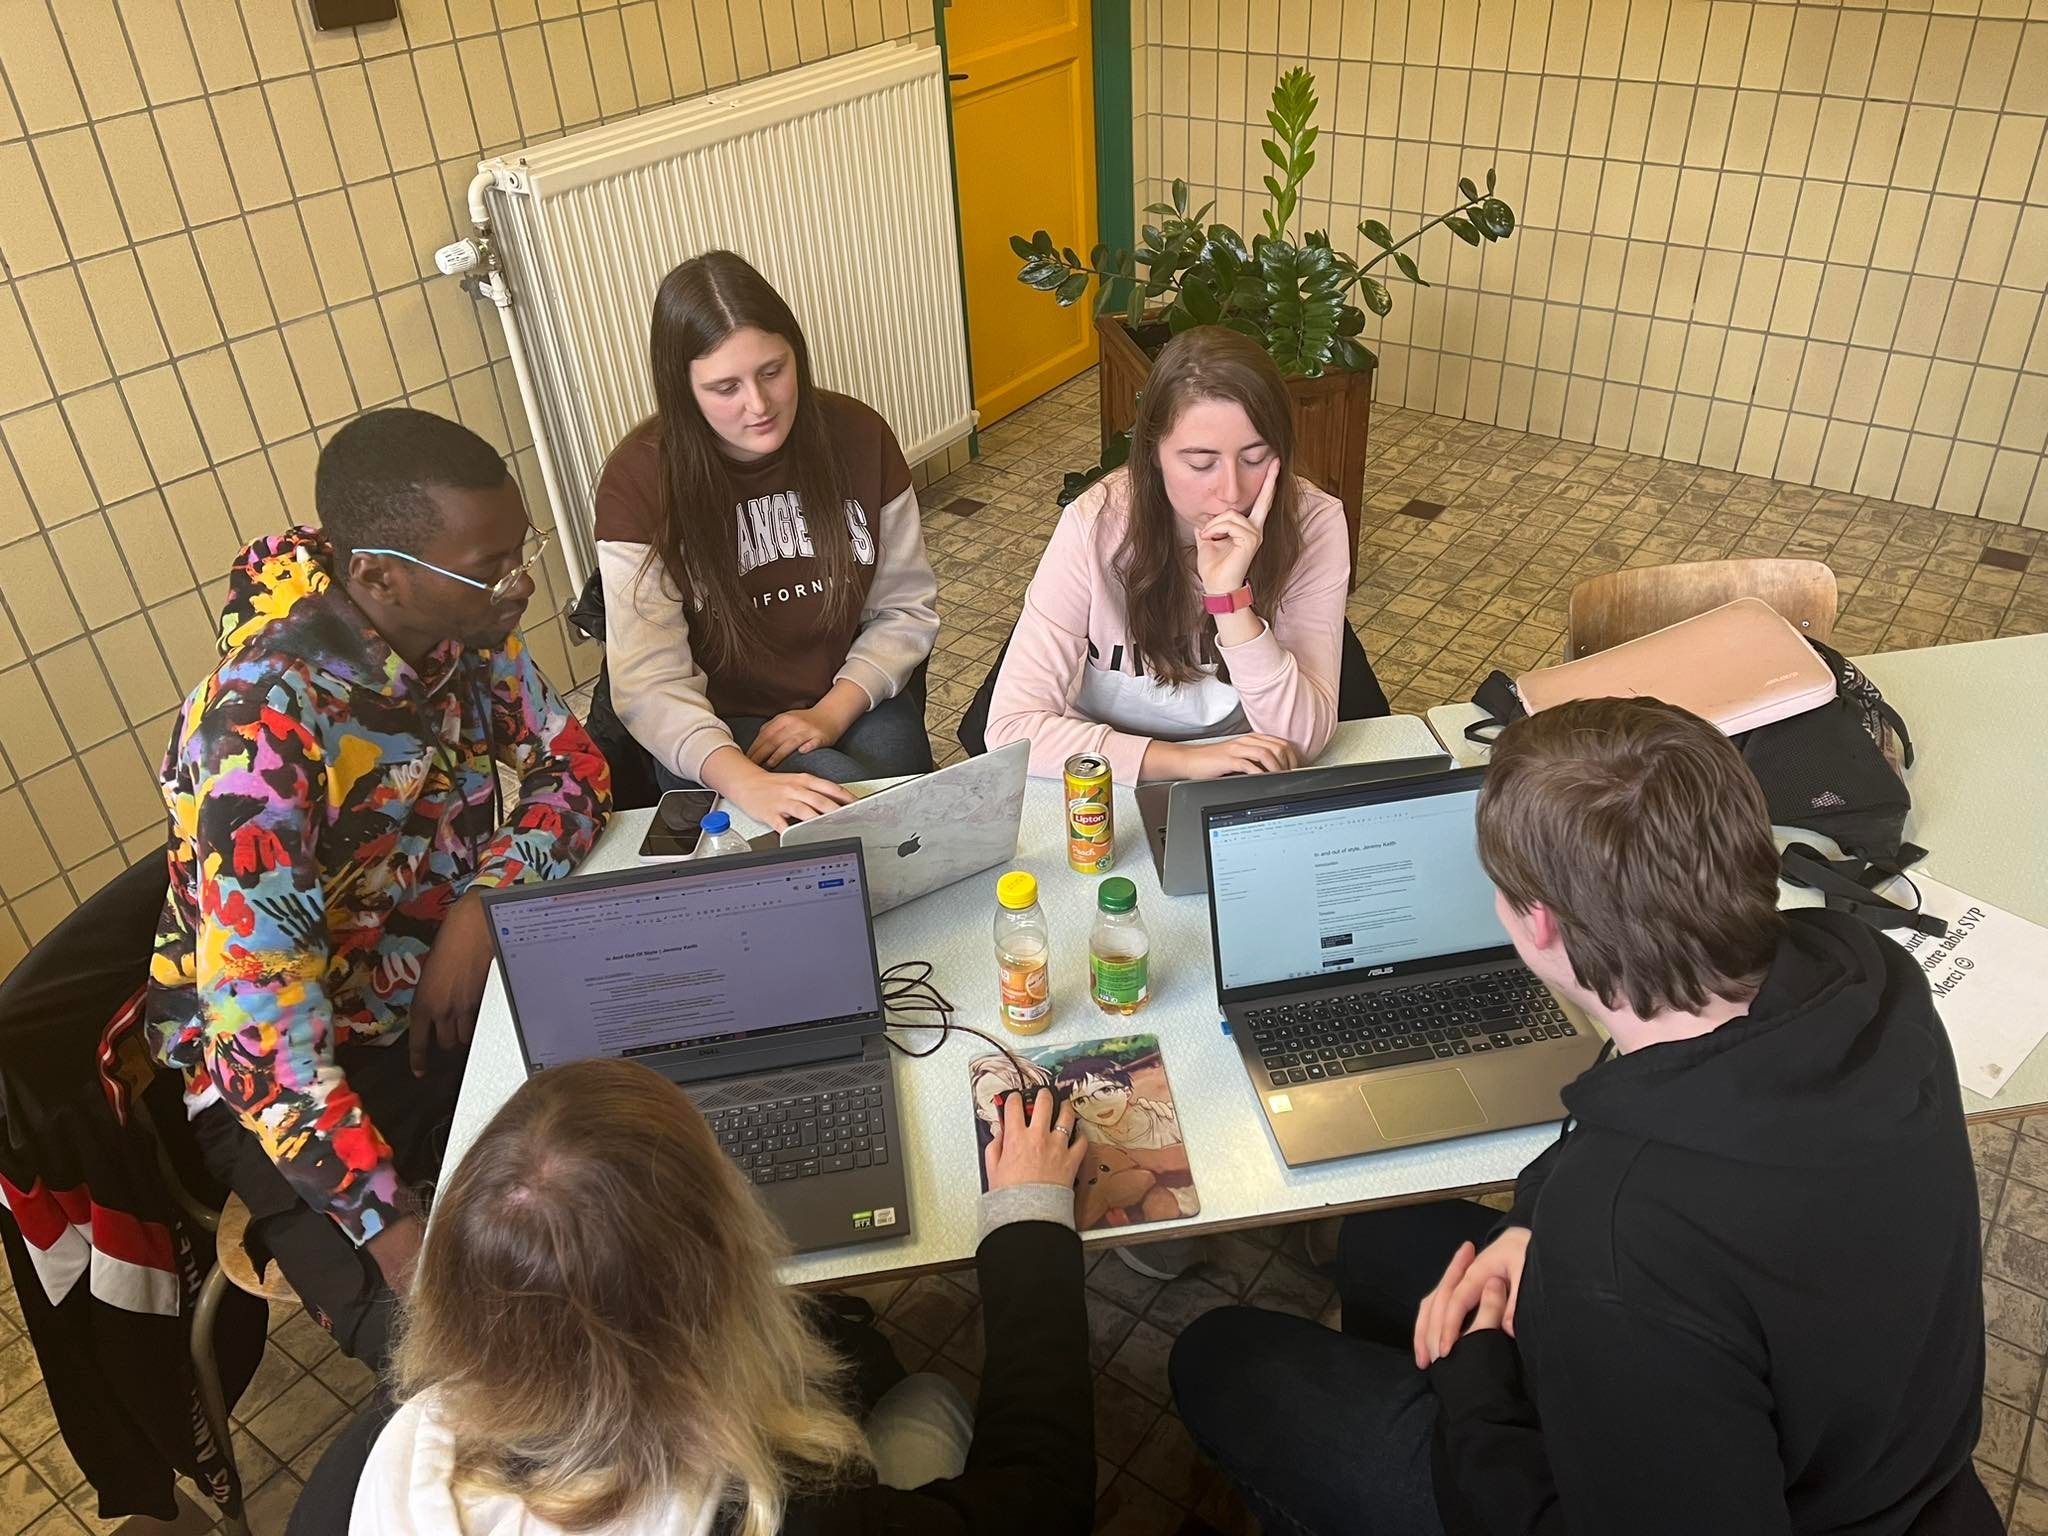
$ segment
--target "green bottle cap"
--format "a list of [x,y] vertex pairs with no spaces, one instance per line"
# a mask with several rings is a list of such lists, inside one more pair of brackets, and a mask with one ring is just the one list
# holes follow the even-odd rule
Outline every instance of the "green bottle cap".
[[1137,895],[1134,883],[1129,878],[1113,877],[1104,881],[1098,889],[1098,901],[1100,910],[1113,913],[1127,913],[1135,910]]

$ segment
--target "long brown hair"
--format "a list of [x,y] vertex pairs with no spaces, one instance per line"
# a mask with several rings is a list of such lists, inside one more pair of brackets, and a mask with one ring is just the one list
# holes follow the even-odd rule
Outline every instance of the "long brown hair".
[[1542,903],[1556,918],[1575,977],[1610,1009],[1625,1005],[1640,1018],[1671,1009],[1698,1011],[1712,998],[1745,1002],[1761,982],[1786,926],[1777,904],[1779,860],[1764,793],[1740,752],[1720,730],[1659,699],[1631,697],[1578,700],[1543,710],[1511,725],[1496,741],[1477,809],[1477,846],[1488,875],[1518,912]]
[[713,1499],[735,1506],[741,1536],[773,1536],[794,1488],[828,1485],[868,1462],[866,1440],[838,1397],[842,1367],[808,1324],[805,1300],[776,1281],[781,1237],[682,1090],[645,1067],[628,1062],[590,1060],[551,1069],[528,1080],[496,1115],[442,1188],[393,1363],[400,1395],[436,1392],[435,1416],[453,1433],[456,1488],[515,1497],[538,1517],[571,1532],[605,1525],[660,1499]]
[[676,595],[691,607],[693,638],[713,664],[730,664],[762,643],[762,620],[742,590],[730,462],[694,399],[690,364],[719,347],[736,331],[750,326],[783,338],[792,349],[798,384],[795,417],[780,453],[788,456],[813,549],[826,584],[820,624],[830,630],[856,621],[862,597],[852,579],[853,558],[846,506],[851,483],[825,420],[803,331],[786,302],[757,270],[733,252],[716,249],[685,261],[666,276],[656,295],[651,326],[650,355],[661,466],[661,535],[649,561],[658,558]]
[[1265,350],[1247,337],[1222,327],[1199,327],[1174,337],[1156,359],[1137,409],[1128,464],[1128,528],[1113,569],[1125,590],[1130,639],[1140,665],[1159,681],[1179,686],[1196,680],[1202,666],[1218,660],[1210,628],[1204,623],[1193,557],[1183,542],[1159,464],[1160,445],[1188,406],[1205,399],[1237,403],[1282,465],[1274,499],[1248,579],[1263,603],[1274,603],[1285,588],[1302,551],[1299,496],[1292,469],[1293,425],[1283,378]]

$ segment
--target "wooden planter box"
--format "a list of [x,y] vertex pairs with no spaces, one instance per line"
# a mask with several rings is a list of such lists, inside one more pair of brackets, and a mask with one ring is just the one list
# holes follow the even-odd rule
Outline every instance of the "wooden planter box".
[[[1358,538],[1373,375],[1369,372],[1334,372],[1319,378],[1291,378],[1286,381],[1295,426],[1295,472],[1341,501],[1346,519],[1352,584],[1356,583]],[[1099,394],[1102,444],[1105,448],[1116,434],[1129,430],[1134,419],[1136,398],[1149,375],[1152,362],[1122,319],[1106,314],[1095,319],[1100,338]]]

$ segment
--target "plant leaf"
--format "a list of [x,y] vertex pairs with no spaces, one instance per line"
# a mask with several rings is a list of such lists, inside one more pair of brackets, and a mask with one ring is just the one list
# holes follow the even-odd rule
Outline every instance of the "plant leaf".
[[1175,212],[1185,216],[1188,206],[1188,184],[1184,179],[1176,178],[1172,184],[1172,200]]
[[1496,174],[1494,169],[1490,167],[1485,174],[1485,183],[1487,191],[1490,195],[1494,191],[1496,183]]
[[1271,139],[1261,140],[1261,146],[1267,158],[1283,171],[1289,170],[1289,159],[1280,145]]
[[1031,243],[1026,240],[1020,235],[1013,235],[1008,238],[1012,251],[1021,259],[1028,261],[1034,256],[1035,250]]
[[1199,275],[1191,274],[1183,281],[1180,297],[1181,303],[1199,324],[1213,324],[1221,318],[1221,304],[1206,280]]
[[1485,217],[1487,224],[1496,239],[1505,239],[1511,234],[1515,226],[1513,210],[1504,202],[1495,197],[1488,197],[1475,212]]
[[[1143,323],[1148,297],[1156,297],[1157,293],[1152,293],[1148,286],[1133,284],[1129,298],[1126,316],[1128,323],[1134,330]],[[1165,285],[1161,283],[1158,292],[1164,292]]]
[[1464,196],[1468,203],[1480,201],[1480,193],[1473,181],[1468,178],[1461,178],[1458,184],[1459,191]]
[[1358,226],[1360,233],[1383,249],[1391,249],[1395,243],[1390,231],[1385,224],[1377,220],[1366,220]]
[[1055,292],[1056,302],[1062,307],[1069,307],[1085,295],[1091,278],[1090,274],[1084,270],[1071,272],[1058,286]]
[[1469,245],[1476,246],[1481,245],[1482,237],[1478,229],[1470,222],[1464,219],[1448,216],[1444,221],[1445,225],[1459,238]]
[[1360,291],[1366,307],[1376,316],[1386,316],[1392,309],[1392,297],[1385,284],[1376,278],[1368,276],[1361,280]]
[[1332,342],[1330,350],[1331,360],[1339,367],[1347,371],[1359,372],[1376,367],[1377,363],[1376,355],[1361,343],[1347,336],[1340,336]]
[[1393,259],[1397,266],[1410,281],[1421,286],[1430,286],[1421,276],[1418,268],[1412,257],[1405,251],[1393,252]]
[[1040,255],[1026,263],[1019,275],[1019,280],[1037,290],[1050,292],[1058,289],[1068,276],[1068,269],[1055,258]]

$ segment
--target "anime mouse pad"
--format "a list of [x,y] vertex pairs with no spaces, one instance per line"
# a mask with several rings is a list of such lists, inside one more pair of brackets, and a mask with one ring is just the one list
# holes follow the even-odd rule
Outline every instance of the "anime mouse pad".
[[1052,1088],[1056,1104],[1073,1103],[1079,1130],[1093,1145],[1077,1191],[1077,1225],[1080,1230],[1138,1225],[1198,1215],[1200,1204],[1157,1036],[1145,1034],[982,1055],[969,1063],[982,1182],[987,1187],[985,1152],[1005,1094],[1024,1091],[1028,1108],[1041,1088]]

